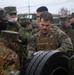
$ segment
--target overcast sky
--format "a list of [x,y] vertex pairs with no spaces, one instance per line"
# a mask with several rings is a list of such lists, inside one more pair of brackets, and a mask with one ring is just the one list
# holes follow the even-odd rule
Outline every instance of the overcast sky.
[[29,7],[27,6],[30,6],[30,13],[35,13],[37,8],[41,6],[46,6],[48,8],[49,12],[51,12],[53,14],[58,14],[59,10],[63,7],[68,9],[69,11],[74,12],[74,0],[0,0],[0,7],[3,8],[7,6],[16,6],[17,8],[18,13],[29,13]]

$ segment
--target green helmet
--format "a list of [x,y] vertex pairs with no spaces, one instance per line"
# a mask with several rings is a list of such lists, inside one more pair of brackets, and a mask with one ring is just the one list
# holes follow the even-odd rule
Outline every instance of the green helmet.
[[16,41],[21,42],[21,40],[19,40],[19,33],[14,31],[4,30],[1,31],[1,36],[7,40]]

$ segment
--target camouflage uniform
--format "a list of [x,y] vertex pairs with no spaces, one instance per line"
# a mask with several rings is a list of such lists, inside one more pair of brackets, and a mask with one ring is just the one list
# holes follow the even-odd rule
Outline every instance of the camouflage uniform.
[[[24,34],[26,33],[23,32],[24,28],[19,24],[21,23],[15,22],[17,23],[12,23],[8,22],[8,25],[6,30],[9,30],[19,32],[19,37],[22,41],[25,40],[26,39]],[[22,40],[22,39],[23,39],[24,40]]]
[[[20,71],[24,68],[25,65],[26,65],[26,61],[27,61],[27,50],[26,50],[26,46],[22,44],[23,42],[20,39],[18,39],[19,38],[18,32],[15,32],[15,31],[7,31],[8,30],[4,31],[5,34],[3,34],[3,36],[6,36],[6,39],[8,39],[9,38],[9,40],[12,40],[13,42],[10,41],[7,42],[7,46],[10,47],[15,52],[16,52],[19,58],[19,63],[20,63]],[[11,37],[10,39],[9,37]],[[6,33],[8,33],[6,34]],[[15,38],[15,37],[17,37]],[[12,39],[13,39],[13,40]],[[17,39],[18,39],[18,40]],[[16,40],[17,40],[17,41]]]
[[12,71],[16,72],[16,71],[20,70],[19,57],[18,56],[11,48],[8,44],[8,41],[4,39],[4,38],[0,36],[0,75],[6,75],[10,72]]
[[73,51],[74,49],[74,28],[73,30],[71,27],[70,32],[67,33],[71,39],[73,44]]
[[32,20],[31,24],[32,24],[33,29],[38,28],[39,28],[39,24],[38,24],[37,20]]
[[[19,35],[22,41],[23,38],[25,40],[23,29],[23,28],[18,21],[13,22],[9,21],[8,20],[8,25],[6,30],[9,30],[19,32]],[[7,14],[11,14],[9,13],[13,14],[16,13],[17,16],[17,12],[16,7],[12,6],[8,6],[10,7],[4,7],[4,9],[5,9]]]
[[32,31],[27,28],[23,28],[24,35],[24,39],[25,38],[29,39],[31,37],[32,33]]
[[[25,32],[23,31],[24,29],[20,24],[20,23],[16,21],[17,22],[12,22],[8,21],[7,31],[8,30],[15,31],[19,33],[19,39],[23,40],[22,41],[21,43],[17,43],[16,47],[14,44],[13,48],[14,47],[16,51],[14,52],[17,52],[19,56],[21,63],[21,67],[24,67],[22,66],[24,61],[25,61],[27,54],[26,48],[27,46],[27,40],[25,36]],[[12,13],[17,13],[16,7],[10,6],[8,7],[3,8],[6,10],[7,14]],[[20,52],[20,50],[21,50],[21,51]]]
[[69,37],[62,31],[58,28],[57,30],[57,27],[52,27],[50,31],[47,35],[43,35],[40,31],[36,34],[34,34],[31,38],[29,42],[28,49],[29,50],[39,51],[40,50],[56,50],[57,49],[62,50],[66,52],[68,51],[72,51],[73,50],[73,46],[71,41]]
[[[74,51],[74,35],[73,37],[74,33],[74,29],[72,29],[71,25],[68,25],[68,26],[64,28],[61,26],[60,25],[60,29],[66,33],[70,38],[73,44],[73,49]],[[74,52],[73,52],[73,53],[74,53]]]

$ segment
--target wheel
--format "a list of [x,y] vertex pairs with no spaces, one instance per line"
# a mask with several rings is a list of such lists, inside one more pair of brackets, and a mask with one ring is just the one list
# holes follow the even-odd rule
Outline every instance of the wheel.
[[69,75],[69,65],[68,61],[69,63],[69,58],[67,54],[59,50],[56,50],[52,51],[38,51],[38,54],[37,52],[36,57],[35,55],[29,64],[26,70],[26,71],[25,75],[56,75],[54,74],[58,75],[62,74],[63,75]]

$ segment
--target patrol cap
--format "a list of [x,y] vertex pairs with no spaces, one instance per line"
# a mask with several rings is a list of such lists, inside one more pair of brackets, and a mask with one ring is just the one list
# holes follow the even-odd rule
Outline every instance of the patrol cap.
[[4,20],[8,20],[7,16],[6,18],[5,10],[1,8],[0,9],[0,19]]
[[8,39],[12,41],[16,41],[21,42],[21,40],[19,38],[19,33],[14,31],[4,30],[1,31],[1,36],[6,39]]
[[6,13],[17,13],[16,7],[14,6],[7,6],[9,7],[4,7],[4,8],[6,11]]

